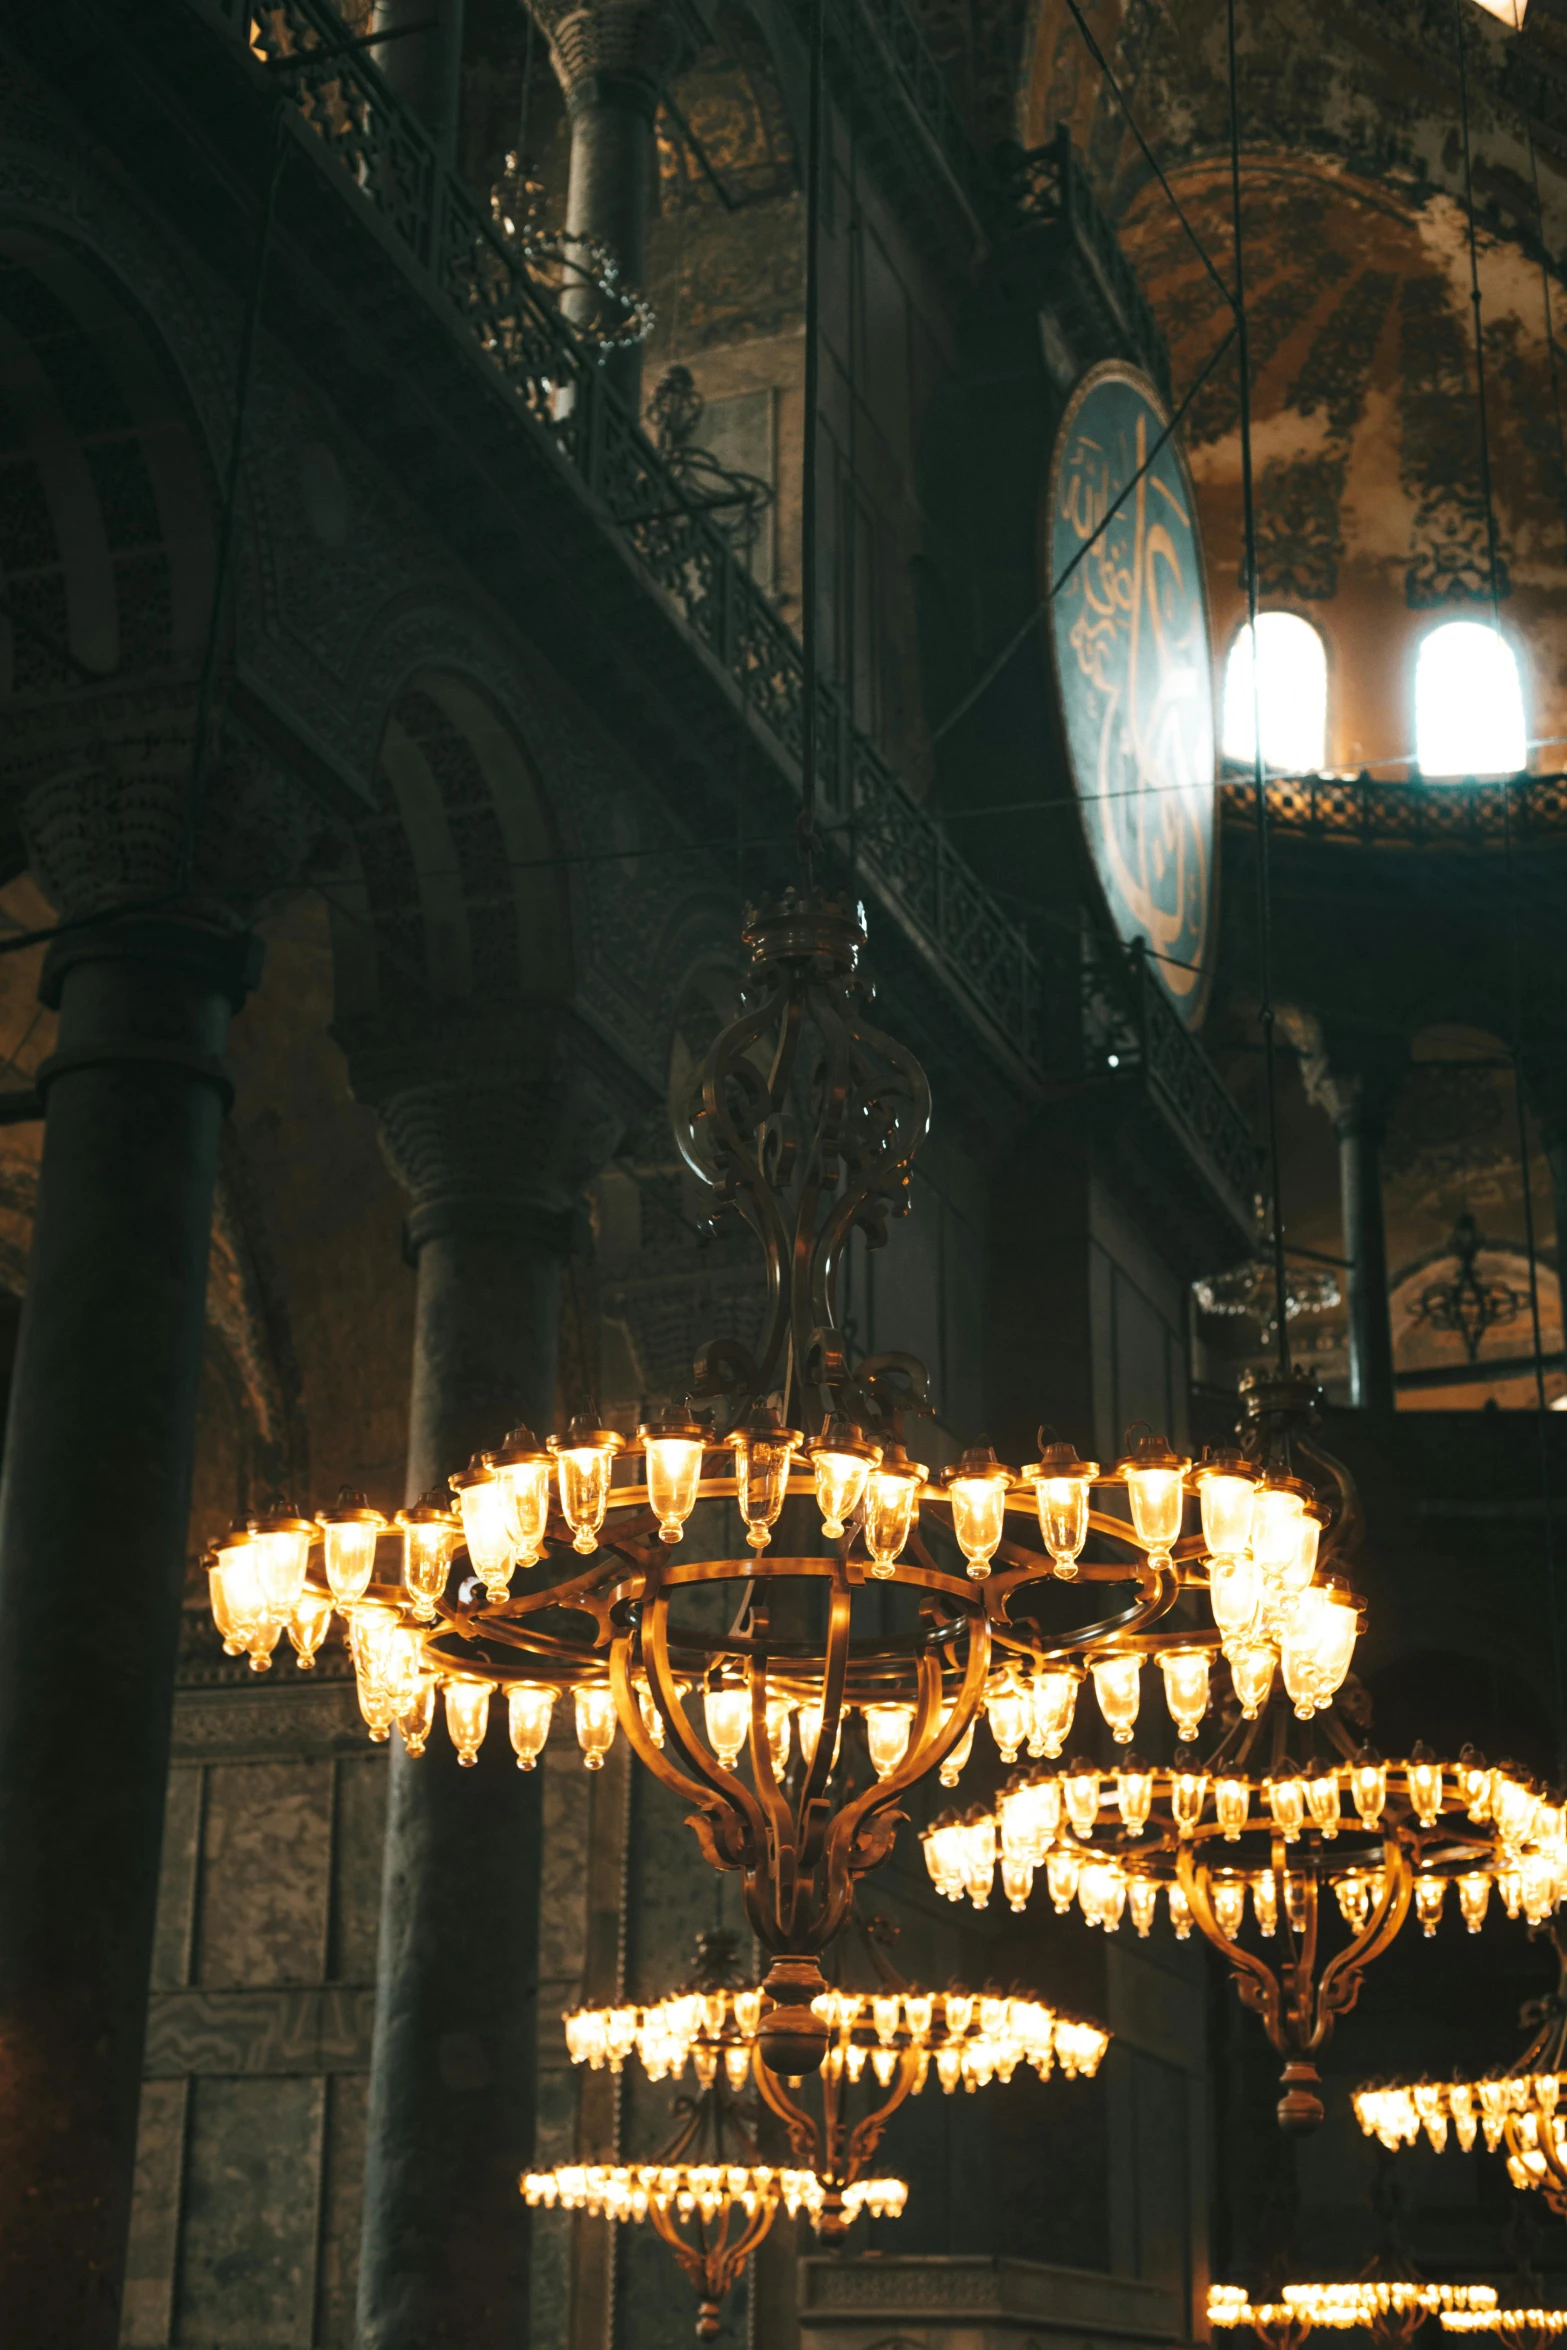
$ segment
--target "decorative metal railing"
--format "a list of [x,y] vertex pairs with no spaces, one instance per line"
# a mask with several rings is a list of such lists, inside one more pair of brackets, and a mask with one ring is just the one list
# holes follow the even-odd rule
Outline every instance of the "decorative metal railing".
[[[492,222],[438,159],[424,131],[395,98],[367,53],[343,53],[344,23],[326,0],[191,0],[223,23],[231,37],[269,60],[293,60],[277,83],[357,195],[371,206],[423,270],[457,322],[478,342],[514,395],[519,412],[560,463],[571,470],[633,550],[647,576],[728,676],[746,708],[797,771],[802,742],[803,661],[798,640],[773,604],[735,559],[721,531],[682,486]],[[859,874],[883,897],[972,1015],[1032,1071],[1040,1068],[1038,963],[1025,928],[1002,910],[871,744],[847,724],[829,692],[821,712],[820,777],[828,807],[855,836]],[[326,54],[316,66],[298,62],[317,46]]]
[[1173,394],[1168,346],[1136,274],[1127,261],[1114,228],[1098,202],[1067,125],[1061,123],[1049,144],[1017,155],[1007,188],[1012,205],[1028,219],[1059,227],[1075,245],[1090,276],[1097,282],[1105,304],[1119,321],[1144,368],[1168,404]]
[[[1505,848],[1510,832],[1514,845],[1567,842],[1567,775],[1524,775],[1496,782],[1382,782],[1364,773],[1348,780],[1315,776],[1271,779],[1265,786],[1268,827],[1281,836],[1372,847]],[[1255,824],[1254,786],[1250,780],[1228,779],[1220,786],[1221,819],[1229,827]]]
[[1139,948],[1126,949],[1085,931],[1083,950],[1083,1051],[1089,1073],[1140,1074],[1169,1117],[1228,1191],[1232,1208],[1242,1220],[1249,1216],[1259,1188],[1261,1161],[1251,1129],[1198,1040],[1186,1029]]

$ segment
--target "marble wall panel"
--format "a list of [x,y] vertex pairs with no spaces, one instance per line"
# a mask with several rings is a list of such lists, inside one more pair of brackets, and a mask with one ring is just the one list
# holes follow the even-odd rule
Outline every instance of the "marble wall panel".
[[381,1893],[382,1860],[387,1791],[386,1751],[380,1748],[337,1761],[328,1970],[331,1979],[347,1983],[368,1983],[374,1979]]
[[201,1860],[195,1975],[204,1986],[320,1981],[323,1972],[332,1794],[330,1764],[321,1761],[214,1764],[209,1773]]
[[315,2350],[353,2350],[360,2232],[368,2081],[366,2076],[341,2075],[328,2082],[324,2134],[325,2154],[321,2209],[320,2252],[316,2305]]
[[189,1979],[204,1783],[201,1769],[177,1766],[170,1772],[166,1805],[151,1983],[155,1992],[181,1988]]
[[305,2350],[314,2329],[324,2083],[310,2079],[217,2079],[192,2081],[182,2239],[174,2296],[173,2340],[193,2345],[244,2344],[246,2350]]

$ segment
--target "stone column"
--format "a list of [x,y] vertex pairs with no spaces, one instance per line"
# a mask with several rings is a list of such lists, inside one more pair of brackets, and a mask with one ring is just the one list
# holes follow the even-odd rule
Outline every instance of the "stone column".
[[[647,282],[648,228],[656,166],[654,124],[662,93],[690,46],[687,23],[670,0],[596,0],[596,4],[560,15],[549,27],[552,56],[572,123],[567,225],[570,232],[600,240],[613,254],[625,283],[641,291]],[[638,346],[612,354],[605,362],[605,374],[636,415],[640,413],[641,350]],[[579,325],[597,316],[600,302],[589,286],[568,287],[562,302],[565,315]]]
[[370,54],[392,90],[428,130],[446,169],[455,169],[461,101],[461,75],[465,0],[375,0],[371,31],[399,36],[375,47]]
[[19,2344],[114,2350],[132,2179],[204,1329],[205,1290],[220,1127],[230,1092],[223,1059],[229,1021],[259,973],[257,942],[241,931],[180,914],[112,919],[60,938],[46,958],[41,996],[60,1012],[57,1048],[39,1076],[48,1103],[35,1222],[0,1483],[0,2299],[7,2336]]
[[1343,1252],[1346,1257],[1351,1403],[1359,1408],[1392,1411],[1396,1400],[1380,1153],[1393,1100],[1408,1064],[1407,1050],[1396,1044],[1330,1031],[1295,1014],[1284,1023],[1302,1051],[1302,1072],[1309,1097],[1332,1117],[1339,1150]]
[[[1563,1283],[1567,1286],[1567,1068],[1562,1060],[1551,1060],[1531,1055],[1523,1065],[1524,1094],[1539,1134],[1541,1147],[1550,1175],[1554,1212],[1556,1260]],[[1536,1228],[1536,1248],[1543,1246],[1545,1236]]]
[[[521,2350],[528,2328],[528,2226],[517,2179],[533,2153],[541,1775],[518,1772],[497,1711],[476,1769],[461,1770],[441,1730],[415,1763],[394,1743],[385,1851],[359,2298],[360,2350]],[[410,1500],[525,1420],[542,1433],[554,1424],[560,1284],[585,1182],[614,1145],[619,1123],[605,1088],[584,1071],[522,1066],[475,1042],[453,1071],[448,1053],[412,1082],[355,1072],[356,1091],[378,1102],[388,1159],[411,1198],[406,1243],[418,1280],[407,1483]]]

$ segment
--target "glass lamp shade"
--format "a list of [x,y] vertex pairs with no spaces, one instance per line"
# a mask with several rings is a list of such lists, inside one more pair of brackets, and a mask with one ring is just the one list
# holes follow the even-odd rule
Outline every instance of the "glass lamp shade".
[[898,1767],[906,1755],[914,1719],[914,1707],[903,1703],[868,1704],[865,1708],[866,1735],[870,1758],[878,1779],[885,1779]]
[[1238,1452],[1216,1452],[1198,1466],[1193,1479],[1198,1491],[1205,1544],[1213,1560],[1239,1560],[1249,1547],[1255,1503],[1256,1473]]
[[1236,1842],[1247,1825],[1250,1802],[1250,1790],[1247,1782],[1242,1778],[1222,1777],[1215,1784],[1215,1807],[1216,1817],[1223,1839],[1228,1842]]
[[1267,1700],[1278,1659],[1272,1647],[1263,1643],[1240,1644],[1226,1651],[1236,1698],[1245,1719],[1252,1720],[1259,1716]]
[[988,1576],[992,1557],[1002,1538],[1008,1491],[1013,1481],[1011,1471],[997,1461],[990,1447],[972,1447],[942,1474],[942,1483],[951,1506],[953,1530],[972,1579],[981,1580]]
[[751,1716],[750,1693],[744,1685],[709,1687],[703,1694],[704,1716],[709,1740],[722,1770],[733,1773],[744,1746]]
[[1141,1655],[1131,1652],[1097,1659],[1092,1664],[1095,1692],[1103,1716],[1117,1743],[1130,1744],[1140,1705]]
[[[948,1753],[939,1768],[939,1784],[949,1790],[957,1787],[963,1770],[971,1757],[977,1723],[971,1719],[967,1729]],[[949,1708],[942,1726],[951,1717]]]
[[527,1426],[518,1426],[489,1458],[510,1509],[515,1561],[526,1569],[538,1563],[543,1551],[550,1505],[552,1459]]
[[268,1618],[268,1609],[250,1529],[244,1526],[236,1527],[215,1553],[208,1575],[214,1619],[229,1654],[236,1655],[249,1648]]
[[821,1438],[809,1448],[824,1537],[832,1542],[844,1538],[848,1524],[865,1500],[871,1473],[881,1460],[880,1448],[866,1441],[857,1426],[841,1420],[831,1422]]
[[926,1465],[909,1460],[900,1446],[885,1450],[881,1463],[872,1471],[867,1484],[863,1538],[872,1563],[873,1577],[890,1578],[918,1520],[920,1496],[927,1474]]
[[575,1726],[586,1769],[600,1770],[613,1744],[616,1727],[616,1716],[612,1688],[606,1683],[579,1684],[574,1691]]
[[1159,1650],[1158,1660],[1163,1677],[1167,1705],[1182,1740],[1188,1742],[1196,1736],[1209,1702],[1210,1661],[1206,1651],[1197,1649]]
[[1116,1467],[1127,1486],[1134,1532],[1153,1558],[1167,1558],[1181,1533],[1185,1491],[1184,1478],[1190,1460],[1174,1451],[1164,1439],[1148,1434]]
[[649,1504],[659,1522],[660,1540],[668,1544],[678,1543],[697,1500],[707,1434],[697,1423],[664,1420],[645,1424],[638,1431],[643,1441]]
[[1030,1689],[1032,1724],[1030,1751],[1054,1759],[1059,1757],[1071,1732],[1081,1676],[1068,1667],[1047,1667],[1034,1673]]
[[1073,1577],[1089,1531],[1092,1486],[1099,1473],[1099,1463],[1079,1460],[1070,1444],[1042,1445],[1041,1458],[1024,1469],[1022,1479],[1033,1487],[1042,1538],[1058,1576],[1065,1580]]
[[416,1759],[424,1754],[433,1725],[439,1684],[435,1675],[429,1673],[420,1675],[417,1687],[408,1703],[396,1716],[396,1724],[409,1757]]
[[561,1512],[572,1532],[574,1551],[589,1557],[598,1549],[598,1538],[605,1517],[615,1457],[623,1448],[623,1439],[614,1431],[595,1428],[574,1419],[564,1439],[550,1438],[550,1448],[555,1456]]
[[490,1463],[477,1455],[466,1470],[448,1479],[458,1502],[470,1563],[493,1601],[505,1597],[515,1553],[515,1527],[509,1492]]
[[312,1670],[319,1650],[330,1627],[332,1616],[332,1602],[327,1595],[306,1585],[287,1624],[288,1636],[302,1670]]
[[1365,1760],[1353,1766],[1350,1772],[1350,1785],[1358,1816],[1365,1826],[1375,1829],[1381,1820],[1387,1801],[1387,1773],[1385,1764],[1372,1760]]
[[792,1702],[786,1694],[770,1692],[766,1699],[766,1721],[770,1760],[775,1779],[781,1780],[787,1770],[791,1748],[792,1732],[791,1728]]
[[415,1506],[399,1513],[396,1522],[404,1537],[403,1581],[417,1622],[434,1622],[437,1602],[445,1595],[451,1558],[459,1538],[460,1522],[444,1505],[444,1497],[433,1489]]
[[444,1705],[447,1728],[461,1766],[475,1767],[487,1726],[492,1690],[490,1682],[454,1677],[445,1682]]
[[535,1768],[547,1742],[556,1692],[552,1687],[526,1684],[513,1684],[507,1690],[509,1738],[520,1768],[528,1772]]
[[1234,1557],[1214,1556],[1209,1568],[1209,1595],[1211,1609],[1227,1653],[1231,1644],[1245,1639],[1256,1623],[1262,1596],[1261,1574],[1254,1559],[1247,1552]]
[[985,1714],[1003,1763],[1012,1764],[1029,1735],[1032,1711],[1030,1694],[1009,1667],[986,1688]]
[[387,1522],[380,1512],[369,1507],[363,1494],[343,1487],[334,1508],[320,1514],[325,1576],[335,1604],[345,1614],[362,1597],[374,1577],[378,1537],[387,1529]]
[[282,1509],[259,1518],[251,1541],[262,1596],[270,1616],[282,1627],[291,1617],[304,1588],[311,1540],[318,1530],[314,1521],[303,1518],[290,1509]]
[[1309,1491],[1296,1479],[1271,1476],[1259,1485],[1255,1498],[1251,1548],[1259,1568],[1266,1580],[1283,1587],[1291,1583],[1300,1553],[1303,1515]]

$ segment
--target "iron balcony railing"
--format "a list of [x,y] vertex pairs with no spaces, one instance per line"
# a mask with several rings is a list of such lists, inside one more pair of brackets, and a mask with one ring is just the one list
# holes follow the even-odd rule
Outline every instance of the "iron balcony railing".
[[[1270,779],[1264,789],[1269,830],[1280,836],[1369,847],[1505,848],[1510,834],[1513,844],[1567,843],[1567,778],[1560,774],[1522,775],[1503,781],[1381,782],[1364,773],[1347,780],[1316,775]],[[1229,778],[1220,787],[1221,818],[1227,826],[1250,827],[1256,822],[1253,781]]]

